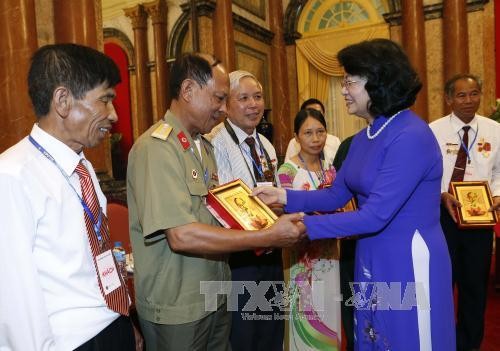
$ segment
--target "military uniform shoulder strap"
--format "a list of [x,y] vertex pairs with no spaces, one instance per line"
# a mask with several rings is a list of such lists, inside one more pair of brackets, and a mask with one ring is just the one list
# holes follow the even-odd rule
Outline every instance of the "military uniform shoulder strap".
[[151,134],[151,137],[156,138],[162,140],[167,140],[167,139],[172,131],[173,128],[169,124],[165,122],[161,122],[153,131]]

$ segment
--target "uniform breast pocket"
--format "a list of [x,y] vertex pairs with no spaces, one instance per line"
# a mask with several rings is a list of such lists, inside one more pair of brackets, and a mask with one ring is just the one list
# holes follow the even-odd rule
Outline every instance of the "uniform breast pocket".
[[208,193],[208,191],[206,185],[202,182],[187,182],[187,184],[189,191],[192,196],[198,196],[202,197],[207,195]]
[[191,195],[191,204],[193,212],[198,216],[200,216],[206,211],[208,211],[205,206],[203,200],[208,194],[207,186],[202,182],[188,182],[187,184],[189,191]]

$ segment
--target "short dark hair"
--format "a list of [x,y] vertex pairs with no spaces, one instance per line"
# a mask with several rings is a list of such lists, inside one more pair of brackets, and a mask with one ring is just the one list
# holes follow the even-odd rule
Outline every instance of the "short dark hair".
[[297,113],[295,118],[294,121],[294,133],[298,135],[301,127],[304,123],[307,118],[310,117],[320,122],[326,130],[327,128],[326,122],[324,117],[322,113],[319,111],[315,109],[309,108],[305,108],[307,109],[302,109]]
[[348,46],[338,52],[337,57],[346,73],[366,78],[365,88],[370,98],[368,110],[375,117],[381,115],[388,117],[401,110],[408,108],[414,104],[416,97],[422,86],[418,75],[410,63],[407,56],[399,45],[389,39],[374,39]]
[[[222,62],[211,55],[196,53],[185,53],[178,57],[173,64],[171,68],[169,84],[169,94],[171,99],[178,99],[182,82],[187,79],[192,79],[198,83],[202,87],[206,85],[209,80],[213,78],[213,74],[212,69],[220,63]],[[212,62],[209,62],[208,58],[212,58]]]
[[56,88],[60,86],[66,87],[76,99],[82,99],[86,93],[101,84],[106,83],[108,87],[114,87],[121,81],[119,69],[112,59],[101,52],[89,47],[75,44],[54,44],[44,46],[37,50],[32,57],[28,77],[29,94],[37,117],[42,117],[49,113],[53,93]]
[[452,97],[454,93],[455,89],[455,84],[458,80],[467,79],[471,79],[475,81],[478,85],[480,91],[482,91],[482,81],[476,76],[472,74],[464,73],[466,74],[462,73],[461,74],[457,74],[455,75],[447,81],[446,82],[444,88],[445,93],[448,97]]
[[325,112],[325,108],[322,102],[319,100],[315,98],[309,98],[302,103],[300,107],[300,110],[306,109],[309,105],[317,104],[320,105],[323,115]]

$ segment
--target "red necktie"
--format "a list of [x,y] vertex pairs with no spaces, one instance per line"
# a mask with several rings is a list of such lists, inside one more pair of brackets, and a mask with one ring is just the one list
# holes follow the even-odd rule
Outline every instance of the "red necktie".
[[468,138],[468,132],[471,127],[469,126],[465,126],[462,128],[464,132],[462,140],[462,144],[460,146],[459,152],[458,152],[456,161],[451,178],[451,182],[458,182],[463,181],[465,172],[467,158]]
[[260,159],[256,151],[255,143],[255,139],[252,137],[247,137],[245,140],[250,149],[251,156],[254,162],[253,163],[253,167],[255,178],[259,181],[265,181],[265,178],[262,173],[262,168]]
[[[92,253],[94,265],[97,273],[98,271],[96,261],[96,257],[105,251],[110,249],[109,244],[109,235],[108,222],[106,216],[102,214],[101,234],[104,245],[100,245],[94,226],[97,222],[99,217],[100,207],[92,180],[86,167],[80,162],[75,170],[79,176],[83,200],[86,203],[92,214],[96,223],[93,223],[89,215],[84,210],[85,222],[89,241]],[[126,286],[119,271],[118,275],[121,283],[120,287],[105,295],[100,279],[98,279],[100,289],[108,307],[112,310],[123,315],[129,315],[129,299]]]

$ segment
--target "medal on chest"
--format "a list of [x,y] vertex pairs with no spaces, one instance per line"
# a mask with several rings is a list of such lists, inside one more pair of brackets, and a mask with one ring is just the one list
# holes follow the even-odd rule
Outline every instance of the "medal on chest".
[[458,145],[460,144],[452,143],[446,143],[446,154],[449,155],[447,154],[453,155],[457,155],[459,151],[460,146]]
[[491,150],[491,144],[484,139],[485,138],[480,138],[477,144],[478,151],[484,158],[488,158],[490,156]]

